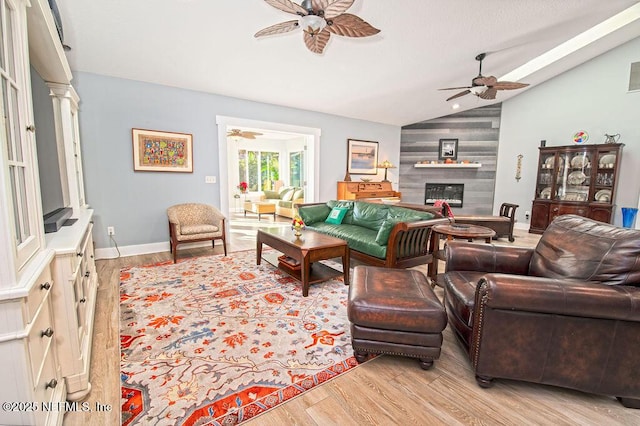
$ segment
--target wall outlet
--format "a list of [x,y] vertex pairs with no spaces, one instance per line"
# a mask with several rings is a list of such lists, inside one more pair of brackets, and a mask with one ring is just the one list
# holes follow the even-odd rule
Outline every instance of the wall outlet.
[[215,184],[216,182],[216,176],[205,176],[205,183]]
[[525,214],[525,219],[528,220],[529,220],[530,216],[530,211],[526,211]]
[[113,226],[108,226],[107,228],[107,232],[109,236],[111,236],[115,235],[115,230]]

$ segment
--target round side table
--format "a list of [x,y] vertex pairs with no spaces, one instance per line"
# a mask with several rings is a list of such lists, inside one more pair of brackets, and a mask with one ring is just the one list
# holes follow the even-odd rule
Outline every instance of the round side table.
[[466,239],[471,242],[475,239],[484,239],[487,244],[491,243],[492,238],[496,235],[495,231],[489,228],[477,225],[459,224],[451,223],[453,224],[441,224],[433,226],[434,238],[434,262],[428,266],[428,274],[431,280],[433,286],[442,284],[438,280],[438,275],[437,273],[439,260],[444,260],[444,250],[440,250],[440,235],[446,236],[447,240],[452,240],[456,238],[461,239]]

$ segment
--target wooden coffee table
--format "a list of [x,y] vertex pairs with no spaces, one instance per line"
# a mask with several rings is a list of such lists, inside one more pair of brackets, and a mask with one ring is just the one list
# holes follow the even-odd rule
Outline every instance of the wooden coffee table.
[[[303,235],[297,239],[293,234],[293,230],[286,228],[275,228],[257,231],[257,265],[261,264],[262,258],[285,272],[302,283],[303,296],[307,298],[310,284],[325,281],[343,275],[345,285],[349,285],[349,250],[347,243],[343,240],[308,230],[303,231]],[[342,257],[342,265],[344,273],[323,264],[314,262],[331,259],[338,257]],[[280,254],[280,252],[299,263],[299,268],[293,268],[282,262],[278,258]],[[262,253],[262,244],[268,245],[279,252],[272,252]]]
[[247,212],[258,214],[258,220],[260,221],[262,214],[272,214],[275,222],[275,204],[267,202],[247,201],[243,202],[244,216],[246,217]]
[[461,224],[442,224],[434,225],[432,229],[434,233],[434,262],[428,266],[428,274],[432,281],[432,286],[438,283],[437,274],[438,264],[438,260],[445,260],[444,251],[439,249],[440,245],[440,235],[445,235],[448,240],[453,240],[454,238],[465,239],[472,241],[475,239],[484,239],[487,244],[491,244],[491,239],[496,235],[495,231],[489,228],[477,225]]

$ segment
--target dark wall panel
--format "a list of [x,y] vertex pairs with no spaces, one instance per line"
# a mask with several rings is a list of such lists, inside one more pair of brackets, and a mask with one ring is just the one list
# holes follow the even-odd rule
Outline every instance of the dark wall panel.
[[[399,170],[399,187],[404,202],[423,204],[425,183],[461,183],[465,184],[464,207],[454,210],[454,214],[492,214],[494,198],[497,154],[500,127],[501,103],[491,105],[439,118],[404,126],[401,132],[400,163]],[[443,138],[448,139],[458,139],[458,161],[467,160],[483,164],[480,168],[415,168],[414,164],[424,161],[438,161],[439,140]]]

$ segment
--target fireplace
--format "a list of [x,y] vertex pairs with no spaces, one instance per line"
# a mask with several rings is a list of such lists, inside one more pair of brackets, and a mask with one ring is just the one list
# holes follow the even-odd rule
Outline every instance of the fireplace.
[[455,207],[459,208],[463,207],[464,184],[451,184],[429,183],[425,183],[425,205],[433,205],[438,200],[446,201],[451,208]]

